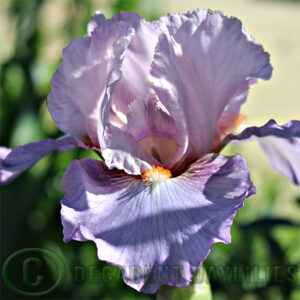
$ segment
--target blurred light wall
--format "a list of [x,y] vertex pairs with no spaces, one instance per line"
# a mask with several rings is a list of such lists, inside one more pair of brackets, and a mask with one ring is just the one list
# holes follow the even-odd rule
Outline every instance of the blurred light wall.
[[262,125],[267,121],[272,118],[282,124],[287,122],[292,119],[300,119],[300,2],[280,1],[236,0],[183,0],[164,0],[164,13],[171,12],[184,12],[198,8],[205,7],[215,10],[220,10],[229,15],[236,17],[242,21],[243,25],[259,44],[262,44],[265,50],[271,54],[271,63],[274,69],[272,78],[268,82],[261,81],[252,87],[247,101],[243,108],[242,113],[246,114],[247,118],[247,123],[258,125]]

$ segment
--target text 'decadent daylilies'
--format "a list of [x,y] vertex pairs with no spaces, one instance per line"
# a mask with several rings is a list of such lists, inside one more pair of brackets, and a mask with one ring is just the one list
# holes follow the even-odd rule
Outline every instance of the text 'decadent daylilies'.
[[243,205],[244,199],[256,193],[244,160],[240,155],[226,157],[219,154],[220,150],[233,140],[242,141],[255,136],[273,167],[298,185],[300,180],[300,121],[292,121],[281,127],[272,120],[261,127],[249,127],[236,136],[233,131],[240,120],[240,106],[245,102],[249,87],[258,78],[268,80],[271,76],[272,70],[268,55],[243,28],[240,21],[217,12],[200,9],[186,14],[169,14],[154,22],[147,22],[134,13],[121,12],[108,21],[101,13],[97,13],[88,27],[88,35],[84,38],[74,40],[63,52],[63,61],[55,73],[51,82],[51,92],[48,98],[48,107],[54,121],[67,136],[57,140],[48,139],[10,149],[1,147],[0,158],[1,184],[6,184],[53,150],[65,151],[77,146],[97,151],[102,155],[104,161],[89,158],[72,162],[65,173],[62,184],[64,195],[61,212],[64,240],[95,241],[100,259],[122,267],[124,281],[137,290],[148,293],[155,293],[161,284],[176,286],[187,286],[193,274],[206,257],[215,242],[231,243],[230,228],[234,216]]

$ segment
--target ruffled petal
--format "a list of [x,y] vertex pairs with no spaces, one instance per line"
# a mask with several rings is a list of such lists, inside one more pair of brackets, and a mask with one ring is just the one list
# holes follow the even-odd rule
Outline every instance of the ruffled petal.
[[98,27],[105,23],[106,21],[106,20],[105,16],[101,13],[102,12],[97,10],[92,18],[92,20],[88,23],[87,28],[87,35],[90,36],[91,36],[93,31]]
[[[117,43],[120,38],[132,34],[132,28],[130,24],[123,22],[104,21],[102,15],[96,15],[94,19],[94,25],[90,30],[91,35],[81,39],[75,39],[68,47],[63,50],[63,61],[53,76],[51,83],[51,92],[48,97],[48,102],[47,104],[53,119],[62,131],[76,135],[84,136],[88,136],[96,147],[99,145],[97,133],[97,129],[100,124],[100,108],[105,89],[109,68],[108,63],[109,59],[113,53],[113,43]],[[102,16],[100,27],[99,22],[100,16]]]
[[134,13],[123,12],[116,15],[110,20],[107,19],[98,11],[88,26],[88,36],[84,39],[77,39],[63,52],[64,59],[54,76],[52,82],[52,91],[49,96],[48,105],[53,118],[63,131],[83,136],[89,136],[95,146],[101,145],[102,154],[109,168],[119,168],[124,169],[131,174],[138,174],[150,168],[152,164],[157,163],[134,139],[131,135],[121,130],[126,124],[126,114],[129,108],[129,104],[135,99],[143,99],[150,91],[147,82],[147,78],[158,34],[155,26],[147,22]]
[[61,210],[64,238],[65,243],[72,239],[81,241],[92,240],[97,245],[99,259],[112,263],[122,268],[124,281],[133,288],[146,293],[155,293],[161,284],[176,286],[185,286],[189,284],[193,274],[208,254],[214,242],[231,243],[230,228],[233,218],[238,210],[243,204],[244,199],[255,193],[244,159],[239,155],[229,158],[218,155],[206,155],[195,163],[181,176],[169,179],[161,183],[151,185],[143,181],[140,177],[127,175],[119,171],[109,171],[103,162],[90,159],[72,162],[64,175],[63,184],[64,197]]
[[135,30],[135,33],[131,40],[127,50],[126,55],[122,64],[122,70],[123,76],[116,86],[113,95],[113,103],[117,111],[120,111],[125,114],[127,113],[129,104],[134,100],[143,100],[150,92],[150,88],[148,84],[148,76],[150,69],[151,63],[153,59],[155,46],[157,42],[159,34],[159,28],[154,21],[151,23],[146,21],[137,14],[133,12],[121,12],[112,17],[112,21],[122,21],[131,24]]
[[113,95],[115,87],[123,78],[122,67],[125,55],[127,56],[127,50],[132,37],[132,34],[121,38],[117,43],[113,45],[114,54],[109,61],[110,68],[110,72],[108,76],[107,81],[105,96],[101,106],[101,126],[98,127],[98,132],[99,140],[103,157],[107,166],[111,169],[115,168],[123,170],[127,173],[137,175],[141,174],[153,166],[160,163],[146,152],[138,142],[134,138],[131,134],[114,125],[111,119],[111,111],[114,101]]
[[151,70],[150,81],[161,102],[165,105],[176,123],[180,145],[174,155],[169,162],[169,169],[181,159],[185,159],[184,154],[188,153],[189,157],[194,159],[210,151],[219,118],[227,105],[249,78],[255,78],[270,79],[272,68],[269,62],[269,56],[262,48],[253,41],[242,27],[239,20],[224,16],[221,12],[210,13],[206,10],[197,10],[186,15],[169,15],[161,19],[167,26],[166,34],[161,34],[156,50]]
[[256,138],[260,146],[273,168],[288,178],[292,182],[295,184],[300,185],[300,121],[294,120],[280,127],[274,120],[271,120],[263,126],[259,127],[247,127],[243,132],[237,135],[230,134],[220,143],[214,151],[218,152],[230,142],[241,141],[246,141],[250,139]]
[[56,140],[49,139],[45,139],[38,142],[29,143],[25,145],[19,146],[13,149],[9,149],[4,147],[0,147],[0,185],[5,185],[11,182],[23,172],[30,168],[45,156],[49,154],[54,151],[64,152],[70,150],[76,146],[87,149],[91,148],[78,139],[73,137],[64,137]]
[[[111,22],[124,22],[129,24],[134,28],[135,33],[130,42],[122,66],[123,77],[122,78],[115,88],[113,99],[114,110],[126,114],[128,110],[128,106],[134,99],[143,99],[150,91],[148,84],[148,76],[153,58],[154,54],[154,49],[158,39],[160,28],[156,22],[147,22],[137,14],[133,12],[120,12],[111,18]],[[90,33],[105,22],[105,17],[98,11],[88,25],[88,32]]]

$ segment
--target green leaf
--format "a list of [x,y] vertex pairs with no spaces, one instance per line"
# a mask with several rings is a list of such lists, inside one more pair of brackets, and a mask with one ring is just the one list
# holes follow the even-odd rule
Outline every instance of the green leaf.
[[174,300],[183,300],[181,299],[190,300],[212,300],[212,295],[210,286],[207,274],[204,268],[200,267],[196,274],[194,275],[192,283],[188,286],[183,288],[178,288],[166,286],[162,286],[159,290],[157,294],[157,300],[163,300],[167,299]]

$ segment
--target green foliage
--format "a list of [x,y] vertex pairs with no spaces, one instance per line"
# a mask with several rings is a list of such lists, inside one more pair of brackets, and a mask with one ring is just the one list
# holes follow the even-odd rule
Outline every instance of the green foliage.
[[196,273],[193,278],[192,282],[189,286],[182,288],[177,288],[165,286],[161,287],[157,295],[157,300],[164,300],[168,299],[173,300],[213,300],[210,286],[207,274],[202,266]]

